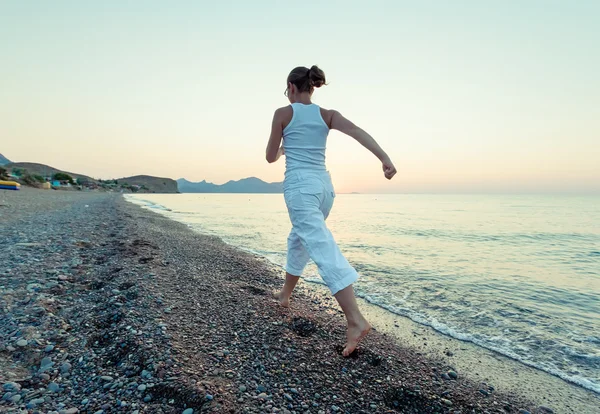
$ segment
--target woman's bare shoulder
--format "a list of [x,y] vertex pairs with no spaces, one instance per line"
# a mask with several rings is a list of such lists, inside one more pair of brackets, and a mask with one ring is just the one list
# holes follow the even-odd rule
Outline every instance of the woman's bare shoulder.
[[332,109],[328,109],[321,107],[320,106],[321,115],[323,119],[330,129],[332,128],[332,120],[337,111]]
[[290,104],[287,106],[278,108],[275,112],[274,117],[277,120],[281,122],[284,126],[288,124],[291,120],[293,115],[293,110]]

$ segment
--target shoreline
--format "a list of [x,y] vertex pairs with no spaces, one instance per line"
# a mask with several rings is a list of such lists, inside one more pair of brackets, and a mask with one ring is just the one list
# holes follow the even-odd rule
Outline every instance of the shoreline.
[[[591,391],[549,373],[524,364],[519,361],[472,343],[460,340],[441,333],[430,327],[413,321],[407,317],[392,313],[362,298],[357,298],[361,310],[376,329],[391,336],[399,346],[410,348],[430,358],[444,360],[447,365],[462,373],[471,381],[489,383],[506,392],[519,394],[541,406],[550,407],[557,413],[568,412],[586,413],[600,412],[600,397]],[[307,290],[308,295],[323,298],[330,294],[326,288],[310,282],[297,286]]]
[[[489,355],[500,355],[529,367],[545,372],[549,375],[560,378],[566,382],[590,391],[593,395],[600,396],[600,390],[594,382],[594,372],[589,372],[586,377],[586,368],[582,366],[569,367],[568,364],[562,364],[562,369],[545,365],[543,356],[537,360],[532,357],[524,356],[522,352],[514,352],[514,348],[498,346],[493,346],[492,341],[478,340],[475,333],[471,333],[467,330],[454,330],[451,326],[443,324],[437,326],[427,323],[420,314],[407,315],[403,312],[397,313],[392,309],[388,309],[383,305],[378,304],[377,301],[371,301],[367,295],[360,295],[368,302],[387,310],[395,315],[406,316],[420,326],[430,326],[442,335],[455,338],[461,342],[471,343],[485,349]],[[247,248],[239,238],[232,234],[222,235],[217,232],[207,230],[203,225],[198,226],[190,223],[186,218],[181,216],[179,211],[174,212],[161,203],[173,206],[170,201],[150,198],[142,196],[126,195],[126,199],[135,204],[163,214],[168,218],[186,225],[202,234],[222,237],[224,242],[247,253],[266,259],[279,269],[284,267],[280,261],[285,260],[285,255],[277,256],[277,260],[270,256],[261,252],[262,248],[257,246],[253,249]],[[319,284],[320,276],[315,271],[314,267],[310,267],[311,273],[306,275],[306,280]],[[582,355],[580,360],[588,356],[593,360],[593,350],[587,355]],[[513,345],[519,346],[519,341],[514,341]],[[578,369],[583,369],[584,374],[579,374]],[[442,317],[440,322],[444,322]]]
[[[418,323],[405,316],[394,313],[361,297],[356,296],[360,309],[376,330],[383,332],[391,336],[398,346],[407,347],[436,360],[442,360],[457,371],[463,372],[466,377],[474,382],[492,383],[501,390],[522,395],[539,406],[550,407],[557,413],[570,412],[592,413],[595,408],[600,414],[600,396],[581,386],[502,354],[470,342],[461,340],[442,333],[429,326]],[[327,304],[332,312],[336,312],[338,308],[326,286],[314,282],[301,280],[296,289],[311,298]],[[264,260],[282,274],[282,267],[257,253],[251,252],[228,243],[228,245],[255,256],[259,260]]]
[[338,351],[344,341],[344,324],[329,295],[321,296],[303,283],[290,310],[281,308],[268,294],[280,285],[283,275],[264,260],[228,245],[216,237],[199,234],[182,224],[130,203],[118,195],[45,192],[30,190],[2,196],[0,223],[7,239],[6,254],[0,261],[0,380],[5,393],[0,401],[0,411],[17,412],[28,410],[57,414],[130,412],[137,413],[227,412],[328,413],[504,413],[595,412],[598,400],[590,400],[590,405],[544,408],[521,393],[503,389],[493,371],[487,384],[471,380],[467,374],[471,367],[424,352],[387,332],[381,317],[374,316],[376,331],[369,335],[353,358],[342,358]]
[[[492,383],[500,389],[512,393],[517,393],[540,406],[553,408],[555,412],[594,412],[600,404],[600,395],[579,385],[490,349],[449,336],[426,325],[420,324],[405,316],[396,314],[361,297],[357,297],[362,311],[376,329],[391,336],[399,346],[410,348],[431,358],[441,360],[465,374],[472,382]],[[330,304],[331,312],[337,312],[337,306],[326,287],[318,283],[303,280],[296,288],[304,294],[323,303]],[[224,241],[228,246],[250,255],[272,267],[276,273],[284,274],[281,266],[255,252]],[[161,215],[161,209],[152,208],[155,204],[139,204],[129,201],[125,196],[125,200],[141,208]],[[168,217],[167,219],[183,224],[191,231],[209,237],[215,237],[191,229],[185,224]]]

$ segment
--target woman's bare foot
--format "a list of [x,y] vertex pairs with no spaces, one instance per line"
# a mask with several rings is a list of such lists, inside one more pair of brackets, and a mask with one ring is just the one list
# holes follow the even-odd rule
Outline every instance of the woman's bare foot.
[[273,297],[279,302],[282,307],[289,308],[290,304],[290,298],[294,290],[294,289],[300,278],[299,276],[295,276],[288,273],[286,273],[286,277],[285,282],[280,292],[273,292]]
[[359,342],[368,334],[371,329],[371,325],[369,323],[360,312],[354,293],[353,286],[350,285],[339,291],[334,295],[345,315],[348,323],[347,334],[347,342],[343,351],[343,356],[348,357],[356,348]]
[[290,298],[285,296],[280,292],[273,292],[273,298],[277,300],[279,302],[282,307],[289,308],[290,304]]
[[347,342],[343,351],[343,356],[348,357],[355,350],[359,342],[371,331],[371,326],[366,319],[362,318],[360,322],[356,324],[349,325],[347,331]]

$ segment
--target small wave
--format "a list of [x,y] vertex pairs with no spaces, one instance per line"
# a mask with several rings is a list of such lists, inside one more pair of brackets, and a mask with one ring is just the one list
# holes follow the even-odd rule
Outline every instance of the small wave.
[[[419,324],[430,327],[441,333],[462,341],[473,343],[481,347],[498,353],[531,367],[535,368],[592,391],[596,393],[600,394],[600,384],[582,376],[578,375],[571,375],[560,370],[534,361],[527,357],[518,354],[514,352],[509,348],[500,346],[490,343],[488,338],[481,338],[475,335],[459,331],[448,325],[439,321],[433,317],[428,317],[424,315],[407,308],[401,308],[385,304],[377,299],[366,294],[358,293],[356,294],[370,303],[398,315],[407,317],[413,321]],[[592,359],[596,356],[588,356]]]
[[574,359],[578,359],[584,361],[588,366],[596,368],[600,368],[600,355],[594,354],[585,354],[578,351],[569,347],[564,347],[563,352],[570,357]]
[[134,204],[151,209],[164,211],[169,212],[173,211],[172,210],[162,205],[152,201],[136,197],[137,196],[129,195],[124,195],[125,200]]
[[[401,229],[385,229],[391,234],[406,236],[411,237],[468,242],[493,243],[503,243],[523,245],[525,243],[533,244],[541,242],[564,243],[576,240],[582,242],[595,242],[600,240],[599,236],[593,233],[579,233],[573,232],[557,233],[544,232],[532,233],[506,233],[496,234],[484,233],[462,232],[455,230],[449,231],[436,228],[424,229],[413,229],[403,228]],[[600,252],[593,251],[591,255],[600,255]]]

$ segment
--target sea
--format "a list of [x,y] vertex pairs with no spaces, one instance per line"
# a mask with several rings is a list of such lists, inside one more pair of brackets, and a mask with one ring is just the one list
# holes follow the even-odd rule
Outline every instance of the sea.
[[[327,222],[342,251],[359,272],[360,278],[355,287],[357,294],[372,304],[463,341],[468,341],[554,375],[600,394],[600,196],[518,195],[399,195],[341,194],[336,197],[334,208]],[[286,244],[290,223],[282,194],[136,194],[126,196],[127,200],[185,224],[197,232],[218,236],[231,245],[264,257],[281,266],[285,266]],[[311,263],[305,271],[306,281],[323,284],[315,265]]]

